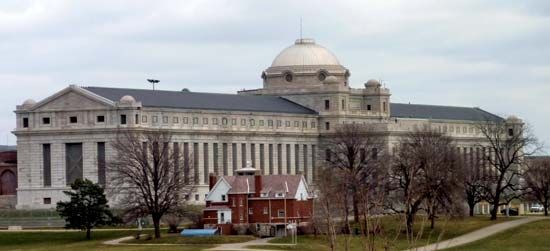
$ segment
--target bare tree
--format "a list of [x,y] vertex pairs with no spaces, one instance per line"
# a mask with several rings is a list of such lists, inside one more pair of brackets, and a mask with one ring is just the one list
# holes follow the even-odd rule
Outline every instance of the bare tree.
[[550,205],[550,157],[537,157],[529,158],[527,162],[527,167],[523,174],[523,176],[527,190],[527,198],[540,204],[544,207],[544,215],[548,217],[548,212]]
[[457,186],[457,178],[455,158],[455,148],[451,138],[440,133],[427,130],[412,132],[402,138],[394,153],[392,166],[390,175],[391,175],[393,190],[392,194],[396,196],[395,201],[398,204],[393,208],[399,212],[403,212],[405,216],[407,237],[410,242],[414,237],[413,228],[415,216],[421,209],[427,212],[432,222],[433,227],[438,207],[438,206],[447,207],[452,203]]
[[485,141],[478,144],[479,148],[489,150],[485,156],[485,160],[488,165],[487,175],[483,187],[484,199],[492,205],[491,212],[491,220],[496,220],[499,206],[506,205],[512,200],[519,197],[521,188],[519,181],[519,177],[521,172],[520,168],[524,162],[524,158],[531,155],[539,149],[536,138],[532,135],[527,126],[517,118],[511,118],[507,120],[487,120],[478,124],[476,129],[484,136]]
[[464,192],[464,196],[469,208],[469,216],[474,216],[474,211],[475,205],[482,201],[484,197],[483,191],[484,179],[485,179],[484,175],[482,162],[478,161],[480,159],[474,157],[474,153],[464,153],[459,160],[459,165],[458,170],[462,171],[462,178],[463,183],[462,185]]
[[321,168],[317,176],[316,185],[318,194],[316,200],[316,211],[314,219],[315,228],[317,227],[326,234],[329,240],[329,247],[331,251],[337,250],[337,243],[336,239],[337,235],[337,225],[336,220],[339,214],[340,204],[337,202],[342,202],[340,186],[341,182],[341,176],[337,170],[336,172],[328,168]]
[[340,170],[345,177],[345,181],[344,188],[351,198],[354,221],[358,223],[360,214],[359,200],[362,192],[367,191],[377,185],[377,179],[380,173],[380,158],[384,153],[385,146],[383,138],[372,126],[356,124],[344,124],[336,129],[335,133],[327,138],[325,146],[326,152],[326,163],[329,168],[336,168]]
[[109,166],[112,176],[112,188],[122,195],[119,202],[121,207],[125,209],[125,216],[130,217],[142,217],[151,214],[155,230],[155,238],[160,238],[160,219],[170,210],[180,207],[194,190],[194,186],[189,181],[193,180],[183,176],[189,175],[190,158],[182,154],[179,144],[172,142],[172,135],[164,130],[139,132],[121,129],[112,145],[116,152],[116,156]]

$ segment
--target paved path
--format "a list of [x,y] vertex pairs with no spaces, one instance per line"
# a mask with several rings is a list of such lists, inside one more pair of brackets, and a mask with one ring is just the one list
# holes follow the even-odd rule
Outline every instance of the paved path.
[[505,222],[496,224],[480,229],[476,230],[454,238],[425,246],[411,249],[405,251],[431,251],[444,249],[453,247],[469,243],[482,239],[503,231],[522,225],[528,223],[541,220],[550,219],[547,217],[523,217],[525,218]]
[[240,243],[222,244],[213,248],[206,250],[217,251],[266,251],[266,249],[259,249],[247,248],[247,246],[256,245],[264,245],[279,246],[283,246],[294,245],[292,244],[267,243],[270,240],[275,238],[263,238],[261,239],[257,239],[247,242]]

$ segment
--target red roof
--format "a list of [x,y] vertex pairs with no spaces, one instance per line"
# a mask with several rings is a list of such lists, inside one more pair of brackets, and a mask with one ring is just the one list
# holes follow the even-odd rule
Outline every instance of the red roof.
[[[301,175],[267,175],[261,176],[262,182],[262,186],[261,193],[267,193],[266,197],[277,197],[275,194],[288,192],[286,196],[287,198],[291,197],[295,197],[298,187],[303,176]],[[231,194],[254,193],[255,187],[254,176],[223,176],[222,178],[230,184],[231,188],[228,193]]]

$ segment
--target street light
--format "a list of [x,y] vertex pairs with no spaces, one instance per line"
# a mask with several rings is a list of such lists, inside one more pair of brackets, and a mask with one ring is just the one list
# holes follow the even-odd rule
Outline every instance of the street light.
[[147,81],[151,83],[153,86],[153,90],[155,90],[155,84],[161,81],[154,79],[147,79]]

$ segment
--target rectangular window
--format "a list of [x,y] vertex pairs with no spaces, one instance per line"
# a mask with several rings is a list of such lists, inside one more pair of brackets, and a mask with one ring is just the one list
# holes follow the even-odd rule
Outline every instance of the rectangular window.
[[198,195],[200,194],[195,194],[195,201],[199,201],[200,196]]
[[278,217],[280,218],[284,218],[285,216],[285,211],[280,209],[279,211],[278,209]]
[[251,163],[253,168],[257,168],[256,161],[256,151],[255,144],[251,144],[250,146],[251,150],[250,148],[250,153]]
[[106,169],[105,148],[105,142],[98,142],[97,145],[97,156],[98,180],[98,184],[104,186],[106,183]]
[[303,121],[302,124],[302,128],[307,128],[307,121]]
[[325,110],[329,110],[330,108],[330,101],[329,100],[325,100]]
[[278,174],[282,174],[282,144],[277,144],[277,164]]
[[311,178],[314,182],[317,178],[317,174],[316,161],[317,156],[316,149],[316,145],[312,145],[311,148],[311,159],[312,167],[311,174]]
[[234,174],[237,169],[238,169],[237,164],[237,145],[236,143],[232,143],[232,169]]
[[208,118],[203,118],[202,123],[206,125],[208,124]]
[[190,162],[189,144],[188,142],[184,142],[183,147],[183,162],[184,160],[183,167],[184,183],[187,184],[189,184],[190,180],[189,181],[190,171],[189,169],[191,167],[189,166],[191,161]]
[[341,109],[344,110],[345,110],[345,99],[342,99],[341,102]]
[[42,119],[42,123],[45,125],[49,125],[50,123],[50,117],[43,117]]
[[104,115],[100,115],[96,117],[97,124],[98,123],[104,123],[105,121],[105,117]]
[[235,119],[231,119],[231,123],[232,125],[236,125],[237,121],[236,123],[237,120]]
[[66,169],[66,185],[68,186],[78,179],[83,179],[83,160],[82,143],[66,143],[65,147]]
[[43,204],[49,205],[50,203],[51,205],[51,198],[49,197],[45,198],[43,198]]
[[199,183],[199,144],[197,143],[193,143],[193,177],[195,184]]
[[241,119],[241,126],[246,126],[246,119]]
[[248,214],[251,215],[253,214],[253,208],[249,208],[248,210]]
[[250,119],[249,122],[250,122],[250,126],[255,126],[255,120],[254,119]]
[[152,116],[152,122],[154,123],[158,123],[158,116]]
[[281,120],[277,120],[276,124],[277,122],[276,126],[277,124],[277,127],[281,127],[282,125],[282,121]]
[[183,124],[188,124],[188,118],[187,117],[183,117]]
[[203,180],[204,182],[208,181],[209,169],[209,158],[208,153],[209,155],[208,147],[208,143],[203,143]]
[[140,120],[139,119],[139,114],[135,114],[135,124],[139,124]]
[[508,131],[508,135],[510,136],[514,136],[514,132],[513,128],[509,128]]
[[127,115],[124,114],[120,115],[120,124],[125,125],[127,123],[126,120],[126,116]]
[[29,119],[27,118],[23,118],[23,128],[28,128],[29,126]]
[[316,128],[316,124],[313,120],[311,123],[311,128]]
[[286,174],[291,174],[291,148],[290,144],[286,144]]
[[43,155],[43,183],[44,187],[50,187],[51,185],[51,145],[49,144],[44,144],[42,145]]
[[246,167],[247,158],[246,149],[246,145],[247,144],[243,143],[241,145],[241,167]]
[[179,117],[173,117],[173,123],[175,124],[179,123]]
[[383,112],[386,112],[387,110],[387,106],[386,102],[383,102]]
[[259,126],[264,126],[264,120],[259,120]]
[[164,124],[168,123],[169,119],[168,116],[163,116],[163,123],[166,123]]
[[221,195],[221,199],[222,201],[226,201],[226,195]]
[[269,174],[274,174],[273,151],[273,144],[269,144],[268,147],[268,160]]
[[261,174],[264,174],[265,167],[264,162],[265,164],[265,159],[264,159],[265,157],[264,144],[260,144],[260,166]]
[[294,123],[294,127],[299,127],[299,121],[295,121]]
[[286,127],[290,127],[291,126],[291,122],[290,121],[286,121],[285,124]]
[[303,147],[302,151],[303,155],[303,168],[302,173],[307,180],[308,176],[308,146],[304,144]]
[[325,128],[326,130],[330,130],[330,123],[329,122],[325,122]]
[[371,105],[369,105],[371,104],[367,105],[367,110],[370,111],[371,111]]
[[213,170],[216,176],[220,175],[219,164],[219,158],[218,143],[213,143]]
[[268,125],[269,127],[273,127],[273,120],[268,120]]
[[199,119],[196,117],[194,117],[193,120],[193,124],[198,124]]
[[265,207],[263,209],[263,214],[267,215],[268,213],[268,209],[269,208]]
[[299,145],[297,144],[295,144],[294,158],[295,166],[295,173],[298,174],[300,173],[300,167],[299,163],[300,155]]
[[147,116],[146,115],[142,115],[142,123],[147,123]]
[[223,175],[227,176],[228,174],[228,147],[227,143],[222,143],[222,163]]
[[244,206],[243,201],[243,200],[241,197],[239,200],[239,206]]
[[213,126],[214,125],[218,125],[218,118],[213,118],[212,121]]

